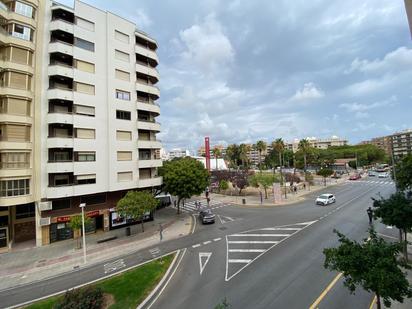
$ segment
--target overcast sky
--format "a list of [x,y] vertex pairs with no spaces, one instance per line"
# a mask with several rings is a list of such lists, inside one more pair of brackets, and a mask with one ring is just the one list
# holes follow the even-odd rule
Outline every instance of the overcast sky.
[[[289,140],[311,136],[325,138],[335,135],[346,138],[352,143],[412,127],[412,47],[403,0],[349,0],[341,1],[319,0],[306,1],[300,0],[197,0],[118,0],[114,1],[86,0],[85,2],[113,12],[134,22],[158,41],[161,99],[160,97],[162,133],[158,135],[167,150],[177,147],[196,149],[203,141],[203,136],[210,136],[212,144],[250,142],[262,139],[269,142],[279,137]],[[72,4],[70,0],[61,3]]]

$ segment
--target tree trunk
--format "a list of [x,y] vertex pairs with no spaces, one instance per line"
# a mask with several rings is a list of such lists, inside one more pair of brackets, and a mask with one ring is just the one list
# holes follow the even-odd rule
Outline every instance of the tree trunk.
[[142,232],[144,232],[144,216],[142,216],[141,219]]
[[407,232],[408,231],[404,230],[404,252],[405,260],[408,264],[408,252],[407,247],[408,243],[407,238]]
[[403,233],[402,229],[399,229],[399,242],[402,243],[403,239]]
[[376,296],[376,301],[377,309],[381,309],[381,304],[380,297],[377,293]]
[[326,177],[324,177],[324,186],[326,186]]
[[307,164],[306,153],[304,153],[304,171],[306,174]]
[[180,203],[181,199],[182,198],[178,197],[177,208],[177,214],[180,214]]
[[265,192],[265,199],[268,199],[267,188],[266,187],[264,188]]

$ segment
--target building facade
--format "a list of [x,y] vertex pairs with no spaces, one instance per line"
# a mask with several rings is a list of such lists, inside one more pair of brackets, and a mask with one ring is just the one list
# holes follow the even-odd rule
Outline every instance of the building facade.
[[[114,208],[117,202],[128,190],[158,188],[163,180],[157,174],[157,169],[162,163],[159,154],[161,143],[155,138],[161,127],[156,118],[160,113],[160,108],[156,101],[161,94],[156,84],[159,79],[156,41],[136,28],[135,24],[109,12],[103,11],[76,0],[72,8],[50,1],[43,0],[32,7],[36,10],[34,22],[43,25],[27,34],[35,40],[35,46],[31,46],[35,54],[34,70],[38,70],[35,82],[31,84],[32,96],[30,106],[34,120],[34,129],[29,117],[25,115],[25,131],[20,129],[24,145],[15,148],[31,152],[29,169],[25,167],[27,176],[16,183],[19,188],[9,190],[25,193],[15,201],[16,209],[30,203],[30,207],[24,206],[30,217],[30,227],[25,227],[25,239],[36,238],[37,246],[73,237],[68,225],[71,216],[80,212],[79,203],[86,203],[86,215],[91,218],[92,224],[88,227],[88,231],[107,230],[126,224],[117,215]],[[22,241],[10,227],[8,243]],[[15,128],[6,123],[4,132],[13,132]],[[0,198],[2,203],[9,202],[10,198]],[[1,150],[11,148],[7,145],[2,145]]]
[[[340,138],[337,136],[333,136],[330,138],[325,139],[321,139],[314,137],[307,137],[306,139],[309,143],[311,147],[318,149],[326,149],[330,147],[332,147],[343,146],[348,145],[348,141],[345,139]],[[296,153],[299,149],[299,145],[300,139],[296,139],[291,142],[286,143],[286,149],[291,150]]]
[[168,154],[168,159],[171,160],[175,158],[179,158],[186,157],[191,155],[189,150],[185,149],[176,148],[176,149],[171,150]]
[[404,156],[410,154],[412,154],[412,129],[408,129],[400,132],[395,133],[389,137],[391,140],[393,154],[395,162],[400,159]]

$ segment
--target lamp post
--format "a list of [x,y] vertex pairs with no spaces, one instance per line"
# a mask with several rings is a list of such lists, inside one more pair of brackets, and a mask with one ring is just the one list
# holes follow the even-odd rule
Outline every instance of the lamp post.
[[83,243],[83,255],[84,263],[85,265],[87,261],[86,258],[86,245],[85,232],[85,228],[84,211],[85,206],[86,208],[86,203],[82,203],[78,206],[81,208],[82,212],[82,225]]

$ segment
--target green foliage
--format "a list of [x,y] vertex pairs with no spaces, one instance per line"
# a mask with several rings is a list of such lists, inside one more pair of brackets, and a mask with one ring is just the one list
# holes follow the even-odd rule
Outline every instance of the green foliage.
[[265,193],[265,197],[267,200],[268,196],[267,193],[267,189],[271,187],[272,186],[274,182],[278,182],[279,181],[276,176],[270,173],[259,173],[253,175],[249,177],[249,184],[254,187],[259,188],[257,187],[261,187],[264,189]]
[[391,300],[402,302],[405,297],[412,297],[412,290],[405,276],[405,274],[400,267],[408,267],[405,263],[398,261],[396,256],[400,251],[400,245],[397,243],[388,243],[378,236],[372,229],[369,231],[370,237],[369,241],[365,239],[363,243],[358,243],[347,238],[342,234],[335,230],[339,238],[340,247],[334,248],[327,248],[323,251],[325,256],[324,267],[330,270],[342,272],[345,279],[344,284],[352,294],[357,286],[363,287],[366,291],[375,293],[378,298],[378,302],[382,298],[386,306],[390,306]]
[[314,179],[313,175],[309,172],[306,172],[305,175],[305,181],[310,183],[311,184],[313,183],[313,179]]
[[401,161],[396,164],[395,168],[396,178],[396,182],[398,189],[406,191],[408,190],[412,190],[412,154],[406,155],[408,156],[403,157]]
[[144,223],[143,216],[148,212],[154,210],[157,206],[159,201],[148,191],[128,191],[126,195],[121,199],[117,202],[116,210],[120,216],[137,220],[141,219],[142,228],[144,232]]
[[227,190],[229,187],[228,181],[223,179],[221,181],[220,179],[219,186],[219,190]]
[[[69,222],[68,225],[71,229],[76,230],[78,230],[82,228],[82,215],[78,214],[71,217]],[[91,219],[85,215],[84,219],[85,225],[87,225],[91,224]]]
[[327,168],[323,168],[319,170],[317,174],[320,176],[322,176],[324,180],[324,184],[326,185],[326,178],[334,174],[334,171],[331,169]]
[[101,309],[103,302],[103,294],[102,289],[90,286],[85,288],[74,290],[70,290],[66,292],[62,300],[56,304],[53,308],[56,309],[75,309],[79,308],[86,309]]
[[240,144],[238,149],[239,151],[238,153],[239,157],[238,157],[241,163],[242,168],[244,169],[248,169],[250,164],[248,156],[248,154],[251,150],[251,146],[246,144]]
[[231,306],[228,302],[226,298],[224,298],[221,303],[217,304],[219,305],[216,305],[214,309],[229,309]]
[[209,172],[204,168],[203,164],[195,159],[188,157],[163,163],[165,164],[162,172],[163,176],[163,182],[165,187],[165,191],[169,192],[169,193],[178,197],[178,213],[180,210],[180,201],[183,199],[188,199],[195,195],[199,195],[205,190],[209,183]]

